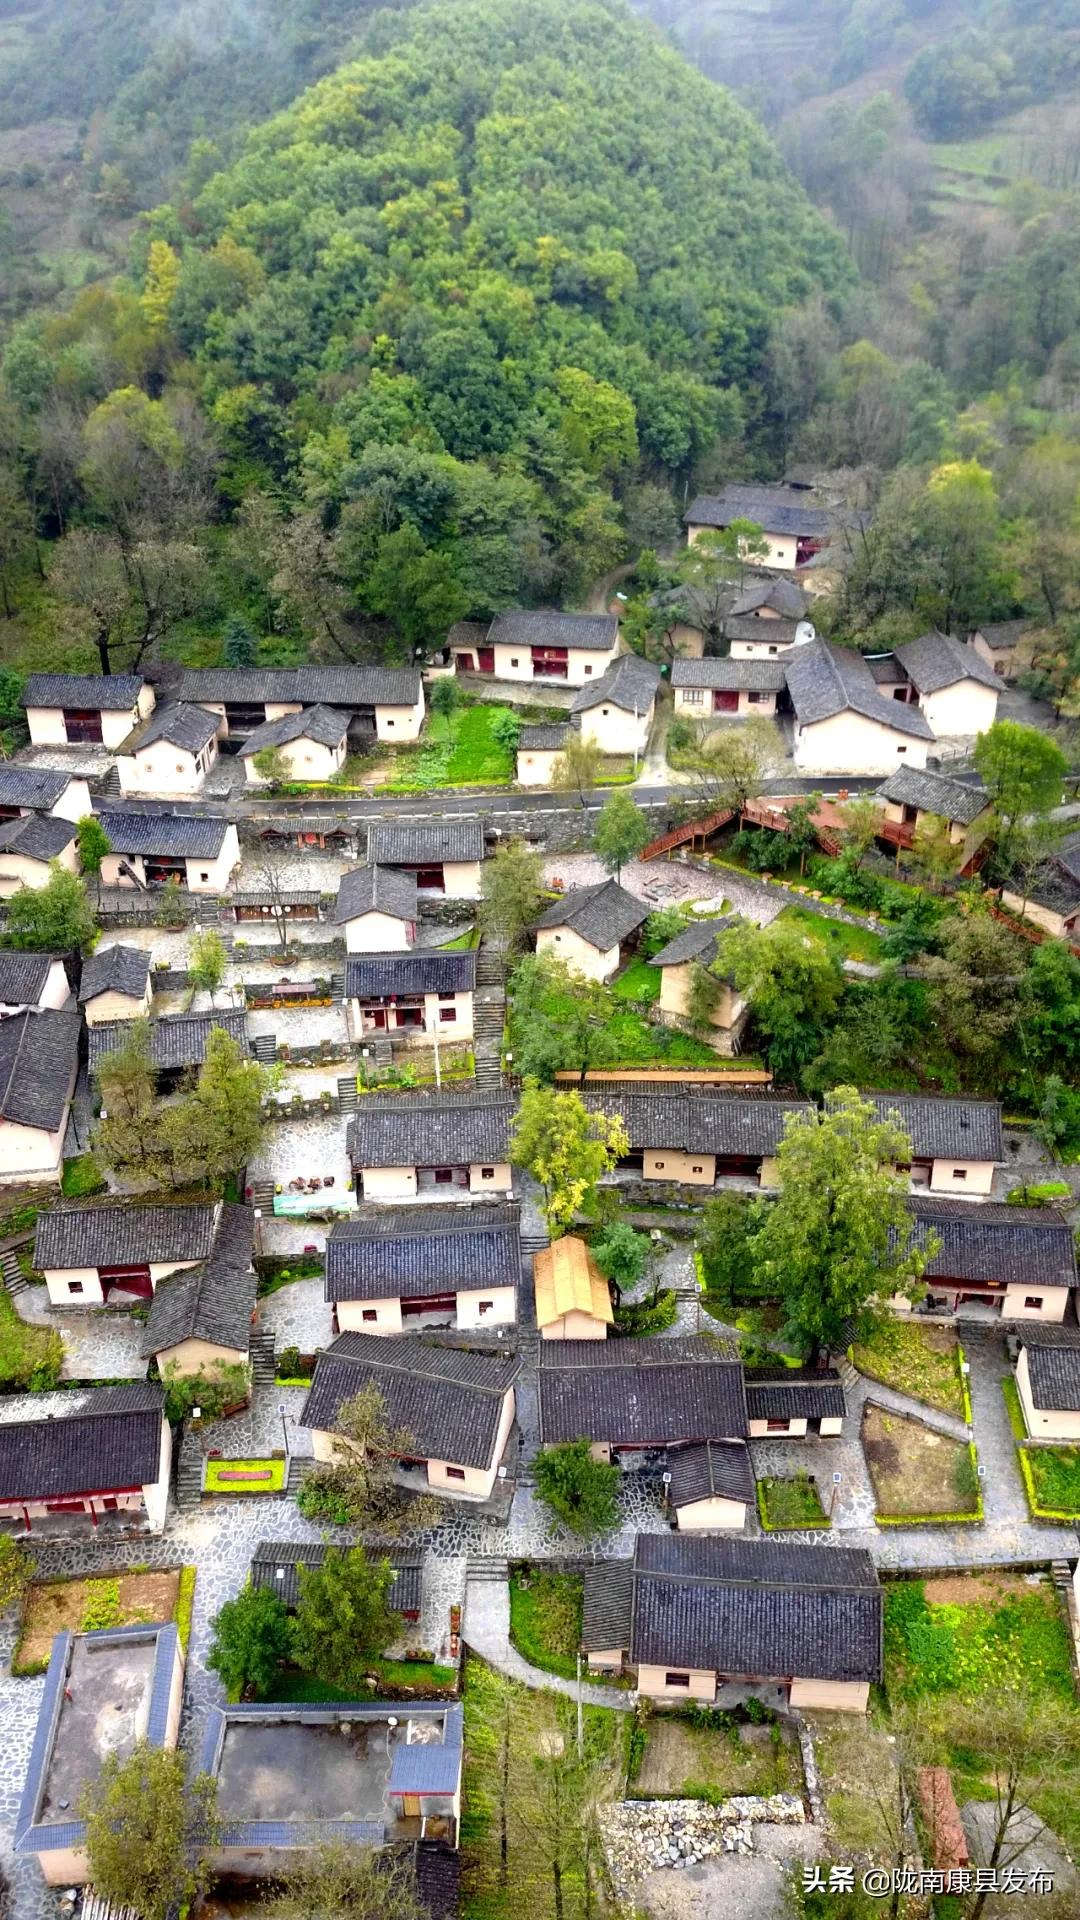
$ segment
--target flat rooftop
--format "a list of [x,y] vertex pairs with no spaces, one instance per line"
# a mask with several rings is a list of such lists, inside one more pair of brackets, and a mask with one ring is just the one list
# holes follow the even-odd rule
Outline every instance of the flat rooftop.
[[416,1821],[405,1822],[387,1792],[394,1753],[407,1739],[407,1709],[403,1706],[398,1725],[391,1728],[387,1721],[345,1718],[320,1725],[289,1720],[252,1721],[227,1719],[217,1775],[219,1817],[226,1823],[243,1821],[380,1823],[389,1841],[414,1833]]
[[78,1804],[86,1788],[98,1779],[105,1759],[114,1752],[123,1757],[130,1753],[138,1741],[147,1738],[157,1656],[157,1639],[152,1633],[145,1638],[106,1642],[80,1636],[73,1639],[69,1667],[46,1773],[39,1817],[39,1824],[66,1823],[77,1817]]

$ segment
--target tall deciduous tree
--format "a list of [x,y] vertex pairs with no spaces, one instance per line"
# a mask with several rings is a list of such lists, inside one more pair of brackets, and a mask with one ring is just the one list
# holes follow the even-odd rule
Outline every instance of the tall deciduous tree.
[[218,1673],[230,1697],[238,1698],[249,1692],[263,1698],[272,1695],[280,1667],[289,1655],[291,1640],[290,1618],[279,1596],[272,1589],[247,1585],[232,1599],[225,1602],[215,1617],[212,1642],[206,1661],[208,1668]]
[[263,1138],[267,1123],[264,1101],[270,1083],[268,1070],[245,1054],[235,1039],[222,1028],[211,1029],[204,1058],[193,1087],[176,1103],[162,1109],[160,1126],[174,1165],[174,1177],[181,1181],[203,1178],[216,1188],[249,1162]]
[[113,849],[107,833],[97,816],[91,814],[80,818],[76,828],[76,839],[80,863],[84,874],[94,877],[97,902],[100,907],[101,881],[101,872],[104,859]]
[[532,1174],[544,1188],[544,1211],[550,1234],[556,1238],[568,1230],[578,1212],[588,1205],[599,1179],[630,1151],[622,1118],[588,1110],[579,1094],[527,1085],[522,1095],[511,1143],[511,1159]]
[[929,995],[933,1023],[951,1052],[964,1064],[965,1083],[985,1087],[996,1084],[1001,1050],[1020,1017],[1027,951],[1023,941],[976,904],[947,918],[938,931],[940,954],[926,959],[925,966],[930,976]]
[[896,1119],[879,1119],[873,1106],[851,1088],[839,1088],[827,1096],[822,1110],[789,1115],[776,1157],[778,1197],[765,1214],[753,1248],[755,1277],[782,1297],[788,1333],[812,1359],[822,1346],[836,1347],[872,1329],[895,1292],[921,1297],[920,1277],[939,1244],[932,1234],[915,1241],[913,1219],[906,1205],[907,1176],[896,1169],[911,1162],[911,1144]]
[[760,930],[741,923],[722,935],[714,968],[718,974],[733,976],[738,993],[748,1000],[755,1024],[765,1040],[768,1060],[778,1078],[795,1078],[820,1049],[827,1024],[838,1004],[845,984],[839,962],[825,948],[806,938],[799,928],[779,920]]
[[299,1498],[302,1509],[315,1517],[325,1517],[390,1536],[400,1530],[407,1511],[410,1523],[418,1527],[439,1510],[437,1502],[414,1498],[407,1506],[393,1479],[397,1459],[415,1454],[415,1441],[408,1429],[391,1427],[382,1393],[373,1382],[340,1405],[334,1429],[339,1442],[332,1463],[318,1465],[306,1478]]
[[593,835],[593,848],[605,870],[619,881],[623,866],[639,855],[651,837],[651,829],[646,816],[626,791],[615,791],[606,802],[597,819]]
[[479,922],[484,937],[508,955],[519,952],[525,943],[528,930],[538,916],[541,907],[543,863],[541,855],[530,850],[522,839],[501,840],[493,857],[483,863]]
[[358,1699],[364,1692],[370,1659],[381,1654],[399,1628],[401,1618],[388,1607],[388,1596],[396,1574],[389,1559],[369,1560],[362,1546],[356,1545],[345,1551],[329,1548],[321,1565],[311,1568],[298,1565],[299,1597],[292,1635],[293,1657],[299,1667],[342,1689],[345,1697]]
[[554,763],[552,776],[554,789],[562,791],[577,791],[584,806],[584,795],[596,786],[599,776],[602,756],[599,747],[583,739],[577,732],[569,734],[561,753]]
[[205,928],[196,933],[191,940],[188,958],[188,978],[193,989],[208,992],[214,1005],[216,993],[224,980],[228,962],[228,957],[220,934],[213,928]]
[[25,950],[63,952],[89,947],[98,931],[83,881],[54,860],[49,863],[49,879],[43,888],[20,887],[10,898],[3,938],[4,945]]
[[1067,761],[1059,745],[1040,731],[1007,719],[996,721],[986,733],[979,736],[974,753],[975,765],[993,803],[1001,852],[1007,859],[1010,841],[1026,818],[1048,815],[1060,802]]
[[557,1071],[577,1070],[582,1085],[589,1069],[612,1063],[618,1056],[619,1044],[613,1021],[617,1008],[611,989],[574,972],[562,962],[545,955],[524,955],[513,972],[510,991],[511,1029],[515,1067],[524,1076],[548,1082]]
[[266,1908],[267,1920],[429,1920],[429,1911],[420,1898],[411,1859],[394,1856],[390,1851],[330,1838],[298,1854],[284,1872],[281,1888]]
[[589,1438],[583,1438],[543,1449],[535,1456],[534,1471],[538,1497],[554,1516],[576,1535],[590,1536],[609,1531],[618,1523],[618,1488],[621,1475],[618,1466],[593,1457]]
[[142,1741],[128,1755],[108,1754],[94,1783],[83,1795],[78,1814],[86,1823],[85,1846],[93,1884],[98,1895],[118,1909],[132,1908],[143,1920],[168,1920],[180,1908],[196,1905],[209,1886],[209,1858],[217,1838],[214,1782],[207,1774],[185,1784],[185,1755],[181,1750],[152,1748]]
[[737,726],[721,728],[701,741],[686,754],[695,798],[702,811],[712,812],[729,808],[738,816],[750,800],[760,793],[762,784],[779,752],[778,737],[773,723],[761,715]]

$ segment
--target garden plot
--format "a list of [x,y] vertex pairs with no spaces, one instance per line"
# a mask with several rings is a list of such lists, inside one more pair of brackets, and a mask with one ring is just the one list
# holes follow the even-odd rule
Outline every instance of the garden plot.
[[139,1623],[163,1623],[174,1619],[179,1595],[180,1569],[32,1583],[26,1594],[20,1637],[12,1663],[20,1670],[39,1669],[47,1663],[55,1634],[66,1630],[75,1633]]
[[632,1788],[639,1797],[699,1798],[718,1801],[733,1795],[765,1795],[802,1791],[803,1779],[798,1743],[793,1727],[778,1720],[752,1719],[747,1716],[704,1707],[675,1712],[657,1711],[647,1720],[645,1750]]
[[854,1347],[851,1359],[861,1374],[960,1419],[966,1417],[959,1365],[960,1352],[956,1332],[952,1327],[891,1318],[875,1331],[871,1339]]
[[878,1515],[917,1519],[935,1516],[973,1519],[979,1517],[978,1483],[969,1445],[934,1430],[917,1420],[882,1409],[869,1401],[864,1406],[861,1439],[873,1485]]

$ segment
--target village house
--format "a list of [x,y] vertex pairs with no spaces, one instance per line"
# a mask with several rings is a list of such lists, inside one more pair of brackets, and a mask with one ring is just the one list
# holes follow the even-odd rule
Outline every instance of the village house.
[[[701,919],[692,922],[654,955],[651,964],[661,970],[661,986],[657,1007],[663,1024],[682,1027],[688,1022],[696,970],[713,968],[723,934],[738,922],[735,916],[725,916],[716,920]],[[746,1024],[747,1003],[739,996],[732,976],[722,979],[714,975],[716,996],[710,1017],[712,1027],[717,1030],[717,1049],[725,1051],[724,1040],[730,1048],[732,1033]]]
[[48,1009],[57,1011],[65,1008],[72,994],[63,960],[60,956],[21,951],[2,951],[0,955],[0,1020],[19,1013]]
[[332,781],[344,765],[347,755],[350,716],[347,711],[320,705],[267,722],[250,732],[239,749],[247,782],[257,785],[269,783],[269,776],[261,772],[256,764],[256,756],[268,750],[279,755],[286,781],[312,783]]
[[335,1331],[358,1331],[379,1335],[418,1332],[431,1328],[464,1330],[510,1326],[517,1322],[521,1264],[518,1206],[496,1204],[467,1208],[435,1205],[386,1208],[373,1217],[360,1216],[335,1223],[326,1240],[324,1298],[333,1305]]
[[17,1013],[0,1022],[0,1185],[60,1181],[63,1167],[63,1148],[78,1069],[80,1018],[76,1012],[45,1010]]
[[518,785],[528,787],[551,788],[555,783],[557,762],[564,756],[567,742],[573,731],[568,723],[522,726],[517,740],[515,777]]
[[102,885],[154,889],[174,880],[191,892],[223,894],[241,859],[236,825],[219,816],[184,814],[122,812],[103,809],[98,817],[112,848],[101,864]]
[[783,629],[795,626],[806,619],[808,605],[805,593],[797,583],[781,575],[755,579],[738,592],[728,609],[726,618],[731,621],[755,622],[754,628],[748,631],[746,645],[756,644],[755,636],[760,634],[765,641],[771,640]]
[[595,615],[546,610],[511,609],[497,614],[490,624],[483,644],[476,645],[472,632],[462,635],[452,628],[447,643],[456,671],[490,675],[499,680],[531,682],[555,681],[572,686],[582,686],[590,679],[599,679],[611,663],[618,649],[618,617],[610,614]]
[[582,686],[571,703],[571,713],[579,728],[582,740],[606,754],[639,756],[645,752],[653,723],[656,695],[661,677],[657,666],[632,654],[617,657],[599,680]]
[[751,713],[773,717],[787,688],[783,657],[773,660],[733,652],[726,658],[679,659],[672,664],[671,679],[674,713],[695,720],[707,720],[714,715],[743,716]]
[[149,953],[144,949],[118,943],[100,948],[84,963],[78,998],[88,1027],[108,1022],[128,1020],[149,1015],[152,999]]
[[76,1887],[86,1883],[90,1871],[85,1846],[86,1825],[77,1812],[85,1795],[95,1789],[107,1758],[127,1759],[139,1741],[158,1751],[177,1747],[183,1688],[184,1657],[177,1626],[169,1623],[115,1627],[75,1634],[66,1630],[55,1637],[44,1682],[33,1744],[15,1823],[14,1854],[35,1856],[47,1886]]
[[633,1670],[639,1695],[651,1700],[712,1702],[723,1682],[780,1687],[792,1710],[866,1712],[870,1686],[882,1677],[882,1594],[873,1560],[867,1551],[768,1540],[712,1539],[674,1533],[663,1535],[637,1534],[633,1561],[600,1562],[585,1571],[583,1638],[590,1670]]
[[288,669],[250,667],[183,670],[179,698],[216,710],[224,724],[218,735],[226,751],[235,751],[257,728],[309,708],[324,706],[343,710],[348,716],[348,744],[362,750],[378,741],[413,741],[420,735],[425,713],[424,691],[418,669],[346,665],[342,666],[304,666]]
[[370,824],[367,832],[367,864],[397,869],[411,876],[419,892],[454,899],[474,900],[480,897],[482,863],[486,855],[482,821],[463,818],[428,822],[389,821]]
[[632,1340],[563,1339],[540,1342],[538,1385],[540,1434],[543,1446],[554,1446],[587,1437],[593,1456],[631,1470],[661,1464],[668,1448],[711,1441],[746,1440],[748,1423],[742,1364],[732,1349],[694,1337],[645,1337]]
[[649,916],[650,909],[613,879],[595,885],[572,890],[553,903],[534,924],[537,954],[556,958],[589,980],[604,982],[610,980],[628,955],[630,944]]
[[[246,1013],[242,1010],[217,1010],[207,1013],[166,1015],[148,1020],[150,1063],[156,1071],[158,1093],[171,1091],[185,1073],[202,1065],[205,1060],[210,1033],[217,1028],[225,1032],[246,1052],[248,1048]],[[91,1026],[88,1031],[88,1071],[94,1076],[101,1060],[122,1048],[131,1034],[128,1022],[113,1020]]]
[[936,772],[901,765],[885,779],[874,796],[883,802],[883,819],[880,837],[889,844],[910,850],[919,827],[944,821],[948,825],[950,842],[963,851],[957,856],[961,872],[977,854],[988,833],[993,808],[986,790]]
[[256,1312],[258,1279],[253,1267],[255,1217],[251,1209],[240,1204],[220,1207],[212,1246],[206,1258],[168,1274],[155,1283],[141,1348],[142,1355],[155,1360],[163,1379],[171,1369],[179,1376],[197,1374],[223,1366],[247,1366],[250,1358],[251,1334]]
[[[927,1293],[918,1313],[963,1313],[966,1308],[981,1319],[996,1316],[1005,1321],[1062,1322],[1077,1286],[1075,1247],[1068,1223],[1057,1210],[1020,1208],[991,1203],[973,1207],[965,1201],[915,1195],[907,1202],[915,1221],[914,1242],[921,1245],[932,1232],[940,1242],[940,1249],[930,1260],[922,1277]],[[907,1309],[908,1301],[899,1294],[892,1301],[894,1308]]]
[[903,1129],[911,1144],[910,1176],[912,1189],[983,1199],[991,1193],[995,1167],[1004,1160],[999,1102],[958,1097],[877,1093],[862,1096],[872,1102],[880,1119],[892,1119]]
[[33,1261],[44,1277],[50,1303],[57,1307],[119,1305],[151,1300],[159,1282],[171,1273],[210,1258],[221,1222],[221,1203],[183,1204],[150,1204],[110,1198],[79,1203],[63,1203],[37,1215]]
[[1032,877],[1014,876],[1001,892],[1001,902],[1007,908],[1054,937],[1072,939],[1080,925],[1080,834],[1074,833],[1063,839]]
[[935,738],[928,720],[919,707],[885,697],[861,653],[819,640],[792,649],[784,664],[786,687],[795,715],[792,752],[799,773],[887,774],[903,759],[907,764],[924,768],[928,746]]
[[716,495],[698,495],[684,515],[688,545],[694,545],[704,533],[724,530],[735,521],[749,521],[760,527],[768,546],[767,554],[751,556],[759,563],[788,571],[803,565],[835,537],[845,518],[854,518],[824,504],[811,489],[787,485],[730,485]]
[[416,877],[413,873],[380,866],[362,866],[341,874],[333,916],[334,924],[344,927],[346,953],[387,953],[409,949],[415,941],[418,912]]
[[87,816],[92,810],[88,783],[85,778],[48,767],[7,763],[0,766],[0,819],[10,819],[31,813],[40,813],[75,822]]
[[934,630],[896,648],[895,659],[907,680],[903,689],[893,692],[894,700],[917,701],[935,737],[972,737],[989,729],[995,720],[1000,689],[997,677],[978,652],[951,635]]
[[151,1533],[164,1530],[169,1495],[172,1443],[161,1384],[142,1381],[104,1387],[0,1398],[0,1525],[30,1533],[36,1528],[46,1534],[69,1530],[73,1520],[87,1518],[95,1528],[110,1516],[123,1516],[124,1523],[144,1524]]
[[344,994],[349,1036],[357,1044],[377,1033],[399,1042],[470,1041],[473,1036],[473,1000],[476,983],[477,953],[475,949],[416,948],[385,953],[354,953],[346,960]]
[[1015,679],[1027,663],[1024,642],[1033,625],[1029,620],[1021,618],[994,623],[985,623],[970,635],[970,645],[992,669],[997,677],[1007,681]]
[[[263,1540],[258,1543],[252,1557],[250,1572],[251,1586],[272,1590],[288,1612],[296,1611],[300,1599],[299,1567],[313,1572],[323,1566],[328,1549],[323,1543]],[[387,1595],[388,1607],[412,1625],[419,1621],[422,1608],[423,1554],[400,1548],[395,1542],[392,1557],[394,1578]]]
[[756,1501],[756,1484],[748,1450],[741,1439],[675,1447],[667,1451],[667,1502],[677,1528],[681,1532],[741,1531]]
[[1020,1348],[1016,1361],[1015,1382],[1028,1433],[1033,1440],[1080,1442],[1080,1328],[1069,1326],[1025,1326],[1019,1336]]
[[349,1447],[334,1430],[341,1405],[366,1388],[375,1386],[382,1396],[388,1429],[402,1438],[398,1467],[422,1486],[444,1494],[483,1502],[492,1493],[515,1415],[514,1383],[521,1363],[516,1355],[434,1346],[411,1334],[391,1340],[361,1332],[345,1332],[318,1355],[312,1383],[298,1423],[310,1431],[315,1460],[331,1462]]
[[776,1185],[775,1155],[789,1114],[814,1111],[810,1102],[762,1091],[732,1090],[706,1085],[643,1087],[640,1083],[615,1081],[582,1090],[582,1098],[590,1109],[622,1118],[630,1143],[630,1151],[619,1163],[617,1172],[644,1179],[710,1188],[730,1180],[739,1186],[754,1181],[764,1189]]
[[533,1280],[536,1321],[542,1339],[566,1341],[604,1340],[614,1320],[609,1283],[597,1266],[585,1242],[578,1235],[568,1234],[536,1252],[533,1258]]
[[838,1373],[833,1368],[803,1368],[781,1366],[746,1367],[745,1381],[749,1431],[751,1438],[779,1437],[802,1438],[810,1436],[836,1437],[841,1434],[845,1410],[843,1387]]
[[69,873],[78,874],[80,867],[75,825],[68,820],[52,815],[29,814],[0,821],[0,897],[8,898],[21,887],[40,889],[49,883],[52,861]]
[[187,797],[199,793],[218,755],[217,734],[221,723],[219,715],[201,706],[188,704],[158,707],[146,721],[140,723],[117,748],[117,773],[122,794],[154,798]]
[[446,1199],[483,1195],[511,1195],[510,1139],[516,1102],[506,1093],[468,1088],[415,1093],[365,1095],[347,1127],[346,1143],[358,1199],[403,1201],[422,1196]]
[[137,725],[150,716],[156,702],[153,688],[139,675],[71,675],[60,673],[29,674],[20,697],[33,745],[101,745],[115,753]]

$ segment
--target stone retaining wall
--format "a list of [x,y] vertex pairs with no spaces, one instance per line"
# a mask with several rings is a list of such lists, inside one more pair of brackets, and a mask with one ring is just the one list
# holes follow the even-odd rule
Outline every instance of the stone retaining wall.
[[753,1826],[757,1823],[800,1825],[806,1822],[806,1809],[799,1795],[781,1793],[770,1796],[735,1796],[715,1806],[696,1800],[667,1799],[623,1802],[599,1815],[607,1865],[617,1897],[625,1901],[639,1882],[655,1869],[688,1867],[710,1857],[727,1853],[748,1854],[754,1851]]

